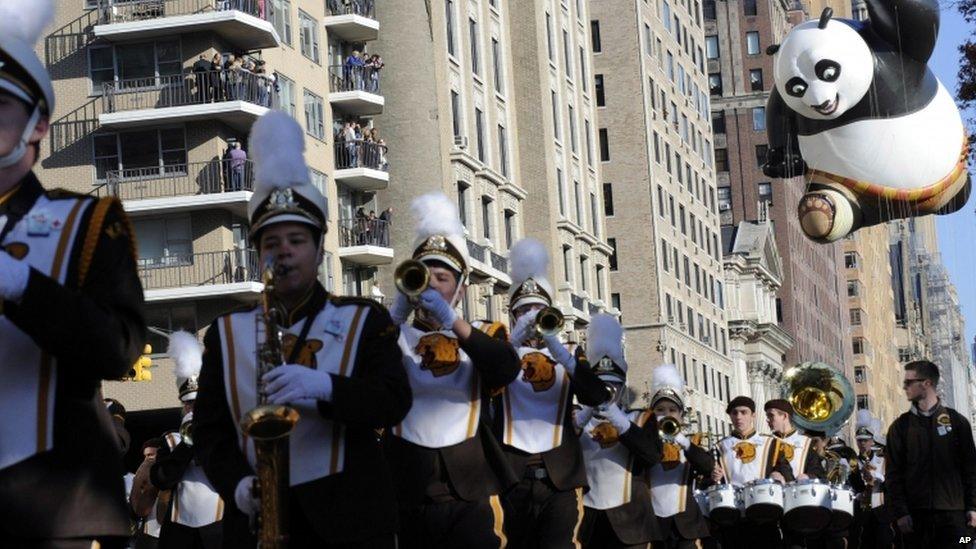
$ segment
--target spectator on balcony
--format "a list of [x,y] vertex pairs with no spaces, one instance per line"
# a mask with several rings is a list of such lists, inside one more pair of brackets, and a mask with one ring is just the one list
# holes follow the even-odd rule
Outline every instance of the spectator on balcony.
[[380,246],[389,247],[389,233],[392,221],[394,208],[391,206],[382,212],[379,217],[380,221],[379,226],[380,232],[379,230]]
[[379,90],[379,71],[383,68],[384,64],[381,56],[377,54],[373,54],[365,64],[368,81],[368,91],[376,94]]
[[205,55],[200,55],[197,61],[193,64],[192,69],[197,90],[198,100],[201,104],[209,101],[209,89],[210,85],[209,78],[209,73],[211,69],[211,63],[207,60]]
[[343,133],[343,139],[345,144],[346,158],[343,167],[345,168],[358,167],[358,148],[359,138],[356,134],[356,130],[353,123],[346,123]]
[[258,60],[255,65],[253,71],[257,78],[255,84],[257,88],[257,99],[259,105],[270,108],[271,104],[272,90],[274,83],[273,77],[269,77],[266,68],[266,62],[263,60]]
[[344,81],[344,87],[347,91],[364,89],[363,74],[365,66],[365,62],[361,54],[358,50],[354,50],[351,55],[346,58],[344,69],[345,74]]
[[342,2],[339,0],[328,0],[327,3],[330,14],[334,15],[338,15],[342,13]]
[[221,84],[222,58],[219,53],[215,53],[211,60],[209,68],[210,94],[211,101],[218,101],[222,100],[221,93]]
[[238,191],[243,190],[244,184],[247,155],[245,151],[241,148],[241,142],[236,142],[230,152],[230,163],[232,182],[232,191]]

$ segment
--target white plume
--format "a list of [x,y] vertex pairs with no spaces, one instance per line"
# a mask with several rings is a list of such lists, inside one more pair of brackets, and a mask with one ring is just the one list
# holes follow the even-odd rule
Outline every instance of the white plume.
[[651,391],[653,395],[664,388],[669,388],[675,391],[679,395],[683,395],[684,383],[683,379],[676,366],[672,364],[662,364],[654,368],[652,375],[652,387]]
[[627,369],[623,359],[623,330],[618,320],[612,315],[602,313],[591,316],[586,343],[586,355],[589,362],[594,365],[605,356],[611,359],[622,368]]
[[874,432],[876,432],[875,425],[877,421],[869,410],[865,409],[859,409],[857,413],[855,421],[855,429],[859,429],[865,427]]
[[457,208],[455,203],[443,193],[437,192],[420,196],[413,200],[411,207],[416,223],[417,240],[423,240],[433,235],[456,236],[463,236],[463,227],[459,219]]
[[281,111],[271,111],[259,118],[253,125],[249,140],[250,151],[248,152],[255,165],[255,175],[256,191],[263,190],[261,194],[270,193],[271,189],[294,187],[310,183],[310,174],[304,158],[305,143],[304,132],[299,124],[293,117]]
[[12,37],[31,45],[36,44],[45,30],[54,21],[54,0],[0,0],[0,37]]
[[202,366],[202,357],[204,349],[196,336],[186,331],[176,331],[169,335],[167,354],[175,361],[175,374],[177,378],[189,378],[199,374]]
[[512,287],[518,287],[521,283],[530,278],[546,278],[550,259],[548,251],[541,242],[533,238],[523,238],[513,245],[510,252]]

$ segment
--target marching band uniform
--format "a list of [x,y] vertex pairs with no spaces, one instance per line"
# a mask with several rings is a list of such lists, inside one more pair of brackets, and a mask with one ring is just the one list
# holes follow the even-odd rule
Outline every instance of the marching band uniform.
[[[759,433],[754,429],[748,433],[735,432],[719,441],[718,445],[720,465],[725,472],[727,482],[741,488],[753,480],[768,478],[775,472],[780,473],[788,482],[795,480],[790,464],[783,452],[776,452],[779,445],[776,439],[769,435]],[[758,546],[779,546],[780,535],[777,523],[756,524],[745,519],[735,526],[716,528],[723,548],[739,547],[754,549]],[[755,411],[755,404],[750,397],[738,396],[731,400],[726,411],[730,413],[735,407],[746,406]]]
[[[284,360],[289,364],[275,368],[264,378],[285,382],[270,403],[288,402],[301,415],[289,438],[290,489],[282,496],[288,499],[292,547],[393,547],[397,523],[396,505],[391,476],[381,450],[376,429],[389,428],[402,420],[410,406],[410,391],[397,341],[398,331],[385,309],[370,299],[333,297],[315,280],[305,300],[289,309],[282,302],[271,303],[280,313]],[[207,476],[225,502],[223,545],[229,549],[255,546],[245,513],[256,513],[257,505],[250,489],[255,467],[255,447],[240,429],[240,418],[258,404],[256,328],[264,315],[258,307],[217,317],[204,338],[205,351],[194,413],[194,448]],[[253,242],[261,243],[260,231],[273,223],[303,223],[312,226],[320,251],[328,217],[325,197],[311,184],[302,153],[304,146],[303,131],[289,115],[273,112],[262,116],[253,128],[250,140],[256,163],[258,185],[249,205]],[[291,400],[283,387],[292,387],[302,398]]]
[[[859,473],[852,476],[852,484],[859,488],[857,509],[859,513],[857,524],[859,535],[859,547],[870,549],[891,547],[894,537],[891,528],[891,518],[886,508],[884,499],[885,463],[883,452],[879,446],[875,446],[871,449],[857,455]],[[875,442],[880,436],[880,420],[873,418],[868,410],[858,410],[855,438],[859,440],[868,440]],[[867,476],[871,480],[864,480]]]
[[[511,513],[511,540],[516,547],[574,547],[578,542],[579,525],[582,519],[583,493],[587,486],[586,470],[578,438],[575,433],[572,415],[571,400],[574,394],[581,405],[596,406],[607,401],[610,395],[605,385],[583,360],[577,361],[555,336],[545,336],[545,345],[536,337],[535,321],[536,311],[520,314],[510,337],[521,360],[521,374],[505,388],[500,398],[499,413],[495,417],[495,433],[520,481],[507,498]],[[549,259],[543,244],[531,239],[522,239],[511,249],[511,266],[510,311],[513,315],[524,306],[551,307],[553,290],[546,277]]]
[[[669,549],[684,549],[698,546],[698,540],[709,537],[708,524],[694,498],[696,487],[696,478],[709,475],[715,464],[713,456],[701,446],[701,434],[690,437],[679,433],[674,440],[664,443],[661,462],[651,468],[651,492],[653,507],[662,534],[663,546]],[[684,409],[683,399],[684,381],[674,365],[666,364],[655,367],[653,374],[651,408],[666,398],[675,403],[679,409]]]
[[[0,376],[4,381],[0,394],[0,408],[5,419],[0,425],[0,527],[6,547],[42,544],[46,547],[90,546],[94,539],[109,547],[128,535],[130,518],[125,501],[120,441],[100,393],[101,380],[123,378],[146,342],[142,290],[137,272],[131,226],[119,201],[44,189],[31,171],[13,189],[0,195]],[[0,92],[24,103],[31,114],[17,147],[0,157],[0,170],[19,164],[29,149],[28,141],[39,120],[53,113],[54,95],[48,73],[34,52],[34,44],[49,21],[54,8],[50,0],[25,4],[11,0],[0,0]]]
[[615,388],[613,401],[596,409],[584,408],[577,412],[576,423],[583,426],[580,438],[590,489],[584,496],[584,517],[579,536],[585,548],[628,548],[645,547],[653,540],[661,538],[651,501],[648,470],[660,461],[662,449],[656,421],[651,410],[633,410],[625,414],[617,405],[625,387],[627,363],[624,358],[622,343],[623,330],[618,321],[610,315],[601,314],[592,316],[587,337],[587,361],[598,366],[594,369],[600,379]]
[[[774,432],[773,436],[779,444],[775,446],[773,462],[777,462],[778,454],[783,455],[789,463],[794,478],[804,474],[809,478],[824,479],[825,473],[820,457],[814,448],[812,439],[794,428],[788,433],[780,433]],[[794,411],[792,406],[788,401],[781,399],[770,400],[765,405],[764,410],[777,409],[789,415],[792,421]]]
[[[159,449],[156,462],[150,470],[150,483],[160,491],[170,491],[165,520],[160,527],[158,547],[162,549],[183,549],[187,548],[218,549],[221,545],[221,537],[224,503],[207,478],[203,469],[194,457],[192,436],[193,412],[189,411],[183,418],[180,433],[167,433],[164,437],[166,445]],[[192,405],[197,396],[203,349],[194,334],[178,331],[170,335],[167,353],[174,360],[179,397],[184,406]]]
[[[401,521],[400,546],[414,548],[441,547],[496,548],[505,546],[504,517],[500,495],[516,481],[490,429],[487,413],[490,391],[506,386],[519,372],[519,363],[512,347],[505,338],[491,337],[491,333],[504,330],[503,325],[475,323],[469,337],[462,341],[449,326],[434,327],[416,315],[412,323],[405,322],[412,308],[403,297],[398,297],[399,305],[393,307],[394,322],[401,322],[399,344],[413,395],[413,405],[404,419],[384,434],[384,450],[394,474],[399,502]],[[420,228],[412,259],[448,267],[457,274],[459,287],[465,284],[469,263],[465,241],[453,202],[442,195],[426,195],[413,202]]]

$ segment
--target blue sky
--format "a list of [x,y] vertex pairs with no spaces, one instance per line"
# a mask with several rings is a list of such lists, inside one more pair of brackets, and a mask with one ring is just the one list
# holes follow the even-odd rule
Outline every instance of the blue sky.
[[[956,213],[946,216],[938,216],[937,223],[940,249],[943,260],[958,291],[960,303],[966,319],[966,333],[967,347],[971,343],[976,332],[976,215],[974,211],[976,200],[971,197],[967,205]],[[970,29],[955,9],[943,7],[940,33],[935,51],[930,62],[930,67],[953,95],[955,95],[959,58],[958,47],[969,33]],[[970,166],[970,173],[974,173],[974,167]],[[972,116],[974,113],[963,113]]]

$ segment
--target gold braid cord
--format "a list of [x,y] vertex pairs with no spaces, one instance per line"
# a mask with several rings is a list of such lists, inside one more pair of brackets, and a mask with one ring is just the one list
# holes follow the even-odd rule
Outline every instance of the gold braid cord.
[[131,257],[135,261],[136,254],[135,234],[130,219],[124,213],[121,202],[116,197],[108,197],[97,200],[86,233],[80,258],[78,287],[84,286],[96,249],[99,237],[102,232],[105,220],[109,212],[114,208],[118,209],[123,227],[127,234]]

